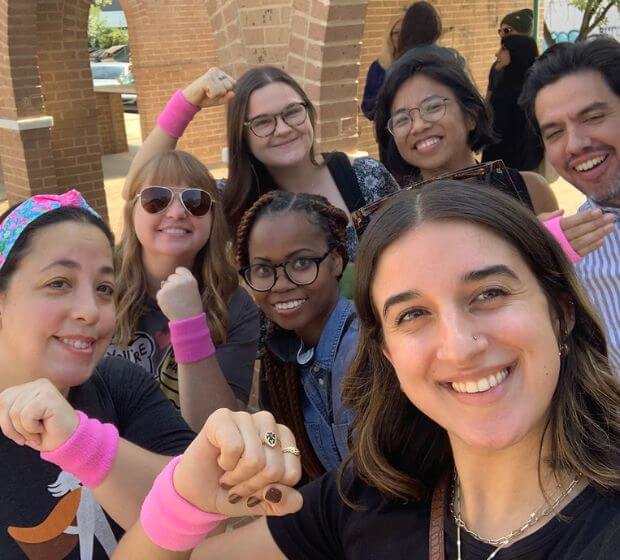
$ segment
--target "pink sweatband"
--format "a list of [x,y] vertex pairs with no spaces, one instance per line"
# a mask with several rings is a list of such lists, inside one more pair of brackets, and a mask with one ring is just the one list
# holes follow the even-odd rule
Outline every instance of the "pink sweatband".
[[180,138],[195,115],[201,108],[190,103],[184,96],[181,90],[177,90],[170,99],[165,107],[158,117],[157,122],[158,126],[174,138]]
[[179,495],[174,486],[173,476],[175,468],[182,456],[174,457],[157,477],[141,508],[140,520],[144,530],[153,543],[167,550],[176,551],[192,550],[227,516],[203,511],[192,504]]
[[117,428],[111,423],[102,423],[96,419],[90,419],[82,411],[76,411],[79,421],[76,429],[70,438],[63,444],[54,450],[40,453],[41,458],[58,466],[63,470],[74,475],[82,482],[85,487],[92,488],[96,487],[104,480],[111,469],[116,458],[119,442],[119,434]]
[[193,363],[210,357],[214,355],[216,350],[212,340],[206,318],[205,312],[190,318],[179,320],[169,322],[170,335],[176,362],[182,364]]
[[562,217],[559,216],[543,222],[544,225],[557,241],[567,256],[572,264],[575,264],[584,258],[573,249],[565,235],[560,223]]

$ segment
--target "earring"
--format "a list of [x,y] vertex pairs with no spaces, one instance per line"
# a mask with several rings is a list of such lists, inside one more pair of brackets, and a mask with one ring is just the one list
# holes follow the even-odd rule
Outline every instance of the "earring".
[[474,335],[472,335],[473,340],[476,341],[478,340],[478,336]]

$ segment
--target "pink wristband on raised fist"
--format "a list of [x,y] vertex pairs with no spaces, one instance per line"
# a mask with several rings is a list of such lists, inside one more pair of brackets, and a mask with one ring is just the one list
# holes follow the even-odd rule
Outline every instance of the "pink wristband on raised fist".
[[170,336],[176,362],[182,364],[193,363],[210,357],[214,355],[216,350],[212,340],[206,318],[205,312],[190,318],[179,320],[169,322]]
[[177,90],[170,99],[165,107],[158,117],[157,122],[158,126],[174,138],[180,138],[195,115],[201,108],[190,103],[184,96],[181,90]]
[[76,476],[85,487],[93,488],[99,485],[106,477],[113,465],[118,450],[119,440],[119,434],[117,428],[111,423],[102,423],[98,420],[88,418],[82,411],[76,411],[79,420],[77,428],[69,439],[63,444],[54,450],[40,453],[41,458],[58,466],[63,470]]
[[151,490],[146,497],[141,510],[140,519],[143,529],[152,542],[164,549],[174,551],[192,550],[227,516],[203,511],[192,504],[179,495],[174,486],[173,478],[174,470],[182,456],[177,456],[171,460],[155,480]]
[[565,235],[560,223],[562,217],[558,216],[542,223],[554,237],[561,247],[569,259],[571,263],[575,264],[584,258],[573,249]]

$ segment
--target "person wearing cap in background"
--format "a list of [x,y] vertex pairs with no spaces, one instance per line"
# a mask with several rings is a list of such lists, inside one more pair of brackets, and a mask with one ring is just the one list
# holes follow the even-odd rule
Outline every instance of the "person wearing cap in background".
[[[510,35],[519,35],[532,36],[533,30],[533,23],[534,15],[531,9],[527,8],[508,13],[504,16],[497,31],[501,39]],[[496,68],[497,60],[491,67],[489,72],[487,94],[488,99],[498,80],[500,69]]]

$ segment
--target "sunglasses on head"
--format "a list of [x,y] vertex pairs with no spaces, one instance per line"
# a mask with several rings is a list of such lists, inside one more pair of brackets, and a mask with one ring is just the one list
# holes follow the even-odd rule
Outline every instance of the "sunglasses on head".
[[189,188],[177,191],[165,186],[150,186],[144,188],[137,194],[135,198],[139,198],[142,208],[147,212],[151,214],[157,214],[166,210],[172,202],[175,196],[178,196],[181,203],[185,210],[192,215],[198,217],[206,215],[210,210],[214,201],[211,196],[207,191],[196,188]]
[[503,161],[496,160],[490,162],[479,164],[464,168],[457,171],[412,184],[377,200],[351,213],[351,218],[358,237],[361,236],[370,222],[372,215],[385,205],[385,203],[400,192],[408,190],[418,190],[428,184],[436,181],[448,179],[464,181],[480,184],[491,185],[513,196],[525,203],[519,193]]

